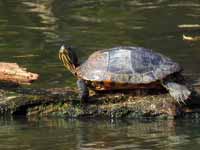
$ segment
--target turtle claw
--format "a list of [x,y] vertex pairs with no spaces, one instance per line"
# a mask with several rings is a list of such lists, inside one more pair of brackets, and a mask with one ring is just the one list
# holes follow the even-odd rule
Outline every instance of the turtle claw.
[[176,100],[178,104],[182,104],[180,103],[186,104],[185,101],[186,100],[188,99],[191,94],[191,92],[186,86],[178,84],[179,83],[171,82],[167,82],[164,86],[169,92],[170,95]]
[[181,95],[178,95],[181,97],[177,97],[176,100],[178,103],[179,104],[184,104],[185,105],[186,104],[185,101],[187,98]]
[[186,100],[187,100],[191,93],[188,89],[186,90],[187,89],[183,89],[185,90],[173,91],[174,92],[170,91],[170,95],[174,97],[179,104],[181,103],[186,104],[185,101]]

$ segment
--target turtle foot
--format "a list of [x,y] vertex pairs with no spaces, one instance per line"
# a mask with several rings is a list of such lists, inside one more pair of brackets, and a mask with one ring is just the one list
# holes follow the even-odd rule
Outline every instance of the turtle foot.
[[77,84],[79,91],[79,96],[81,100],[82,101],[86,102],[88,98],[89,94],[89,90],[88,90],[87,86],[83,80],[79,79],[78,81],[77,79]]
[[185,103],[185,100],[187,100],[191,94],[191,92],[186,86],[173,82],[169,82],[165,83],[164,87],[168,90],[170,95],[175,98],[175,99],[179,104],[181,103]]

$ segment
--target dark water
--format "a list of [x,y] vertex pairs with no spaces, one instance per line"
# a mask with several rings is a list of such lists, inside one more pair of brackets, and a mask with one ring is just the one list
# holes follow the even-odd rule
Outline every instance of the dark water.
[[62,87],[68,85],[75,86],[75,80],[70,73],[66,71],[57,56],[58,50],[63,43],[72,46],[77,53],[81,62],[87,58],[92,52],[100,49],[123,45],[140,46],[154,49],[172,58],[178,62],[184,67],[186,75],[198,81],[200,72],[199,68],[200,60],[200,42],[191,42],[183,41],[182,36],[184,34],[189,35],[200,34],[200,28],[179,28],[179,25],[190,24],[200,24],[200,4],[199,0],[192,0],[188,1],[182,0],[155,0],[152,2],[149,0],[89,0],[39,0],[0,0],[0,57],[1,61],[10,61],[17,62],[35,72],[40,74],[40,80],[33,85],[36,87]]
[[116,121],[94,120],[83,121],[77,120],[52,119],[34,120],[35,119],[30,120],[11,120],[0,120],[0,149],[5,150],[9,149],[24,150],[69,150],[73,150],[77,149],[86,150],[100,150],[98,149],[107,150],[134,150],[132,149],[141,150],[151,150],[149,149],[158,150],[163,149],[178,150],[199,149],[200,143],[200,128],[199,130],[200,122],[197,120],[183,120],[175,122],[171,120],[165,121],[140,121],[120,120]]
[[[193,42],[183,41],[182,35],[200,36],[200,27],[192,28],[182,28],[181,25],[188,25],[200,24],[200,0],[156,0],[152,1],[148,0],[0,0],[0,57],[1,61],[17,62],[29,70],[40,74],[40,80],[32,85],[32,87],[54,87],[75,86],[75,80],[70,73],[66,71],[58,59],[57,53],[60,46],[64,43],[73,46],[80,59],[80,63],[84,60],[95,50],[121,45],[140,46],[153,49],[166,55],[172,58],[181,64],[185,70],[184,74],[193,80],[195,84],[199,84],[200,68],[199,70],[200,58],[200,41]],[[1,119],[0,134],[0,149],[96,149],[197,149],[200,144],[199,122],[195,120],[180,121],[144,122],[134,122],[136,121],[125,122],[121,121],[112,123],[104,121],[50,120],[32,121]]]

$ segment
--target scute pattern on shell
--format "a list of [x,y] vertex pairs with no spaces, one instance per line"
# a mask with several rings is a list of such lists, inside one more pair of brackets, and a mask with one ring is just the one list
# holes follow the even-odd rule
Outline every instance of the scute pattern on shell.
[[150,83],[164,78],[169,75],[180,71],[181,67],[176,63],[169,58],[161,54],[154,52],[151,50],[140,47],[116,47],[110,49],[98,51],[92,54],[85,63],[84,63],[79,67],[79,71],[80,77],[85,80],[94,81],[110,81],[118,83],[122,83],[143,84]]

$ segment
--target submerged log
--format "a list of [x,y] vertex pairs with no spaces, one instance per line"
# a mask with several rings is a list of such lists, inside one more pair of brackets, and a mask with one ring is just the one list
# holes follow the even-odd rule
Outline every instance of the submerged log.
[[200,112],[200,106],[199,97],[197,93],[193,92],[192,98],[185,104],[177,104],[175,100],[167,93],[156,94],[140,96],[136,96],[128,93],[120,93],[98,94],[91,96],[86,103],[81,103],[76,89],[68,88],[42,89],[24,89],[20,87],[14,88],[10,88],[8,89],[0,90],[0,109],[1,115],[24,115],[28,117],[60,116],[65,117],[81,118],[82,117],[95,117],[118,118],[138,118],[149,117],[166,118],[170,118],[190,116],[199,116]]
[[0,81],[4,81],[13,83],[18,84],[29,84],[35,80],[37,80],[39,75],[34,73],[28,72],[27,73],[26,68],[23,68],[18,65],[19,64],[13,63],[7,63],[1,62],[0,65]]

